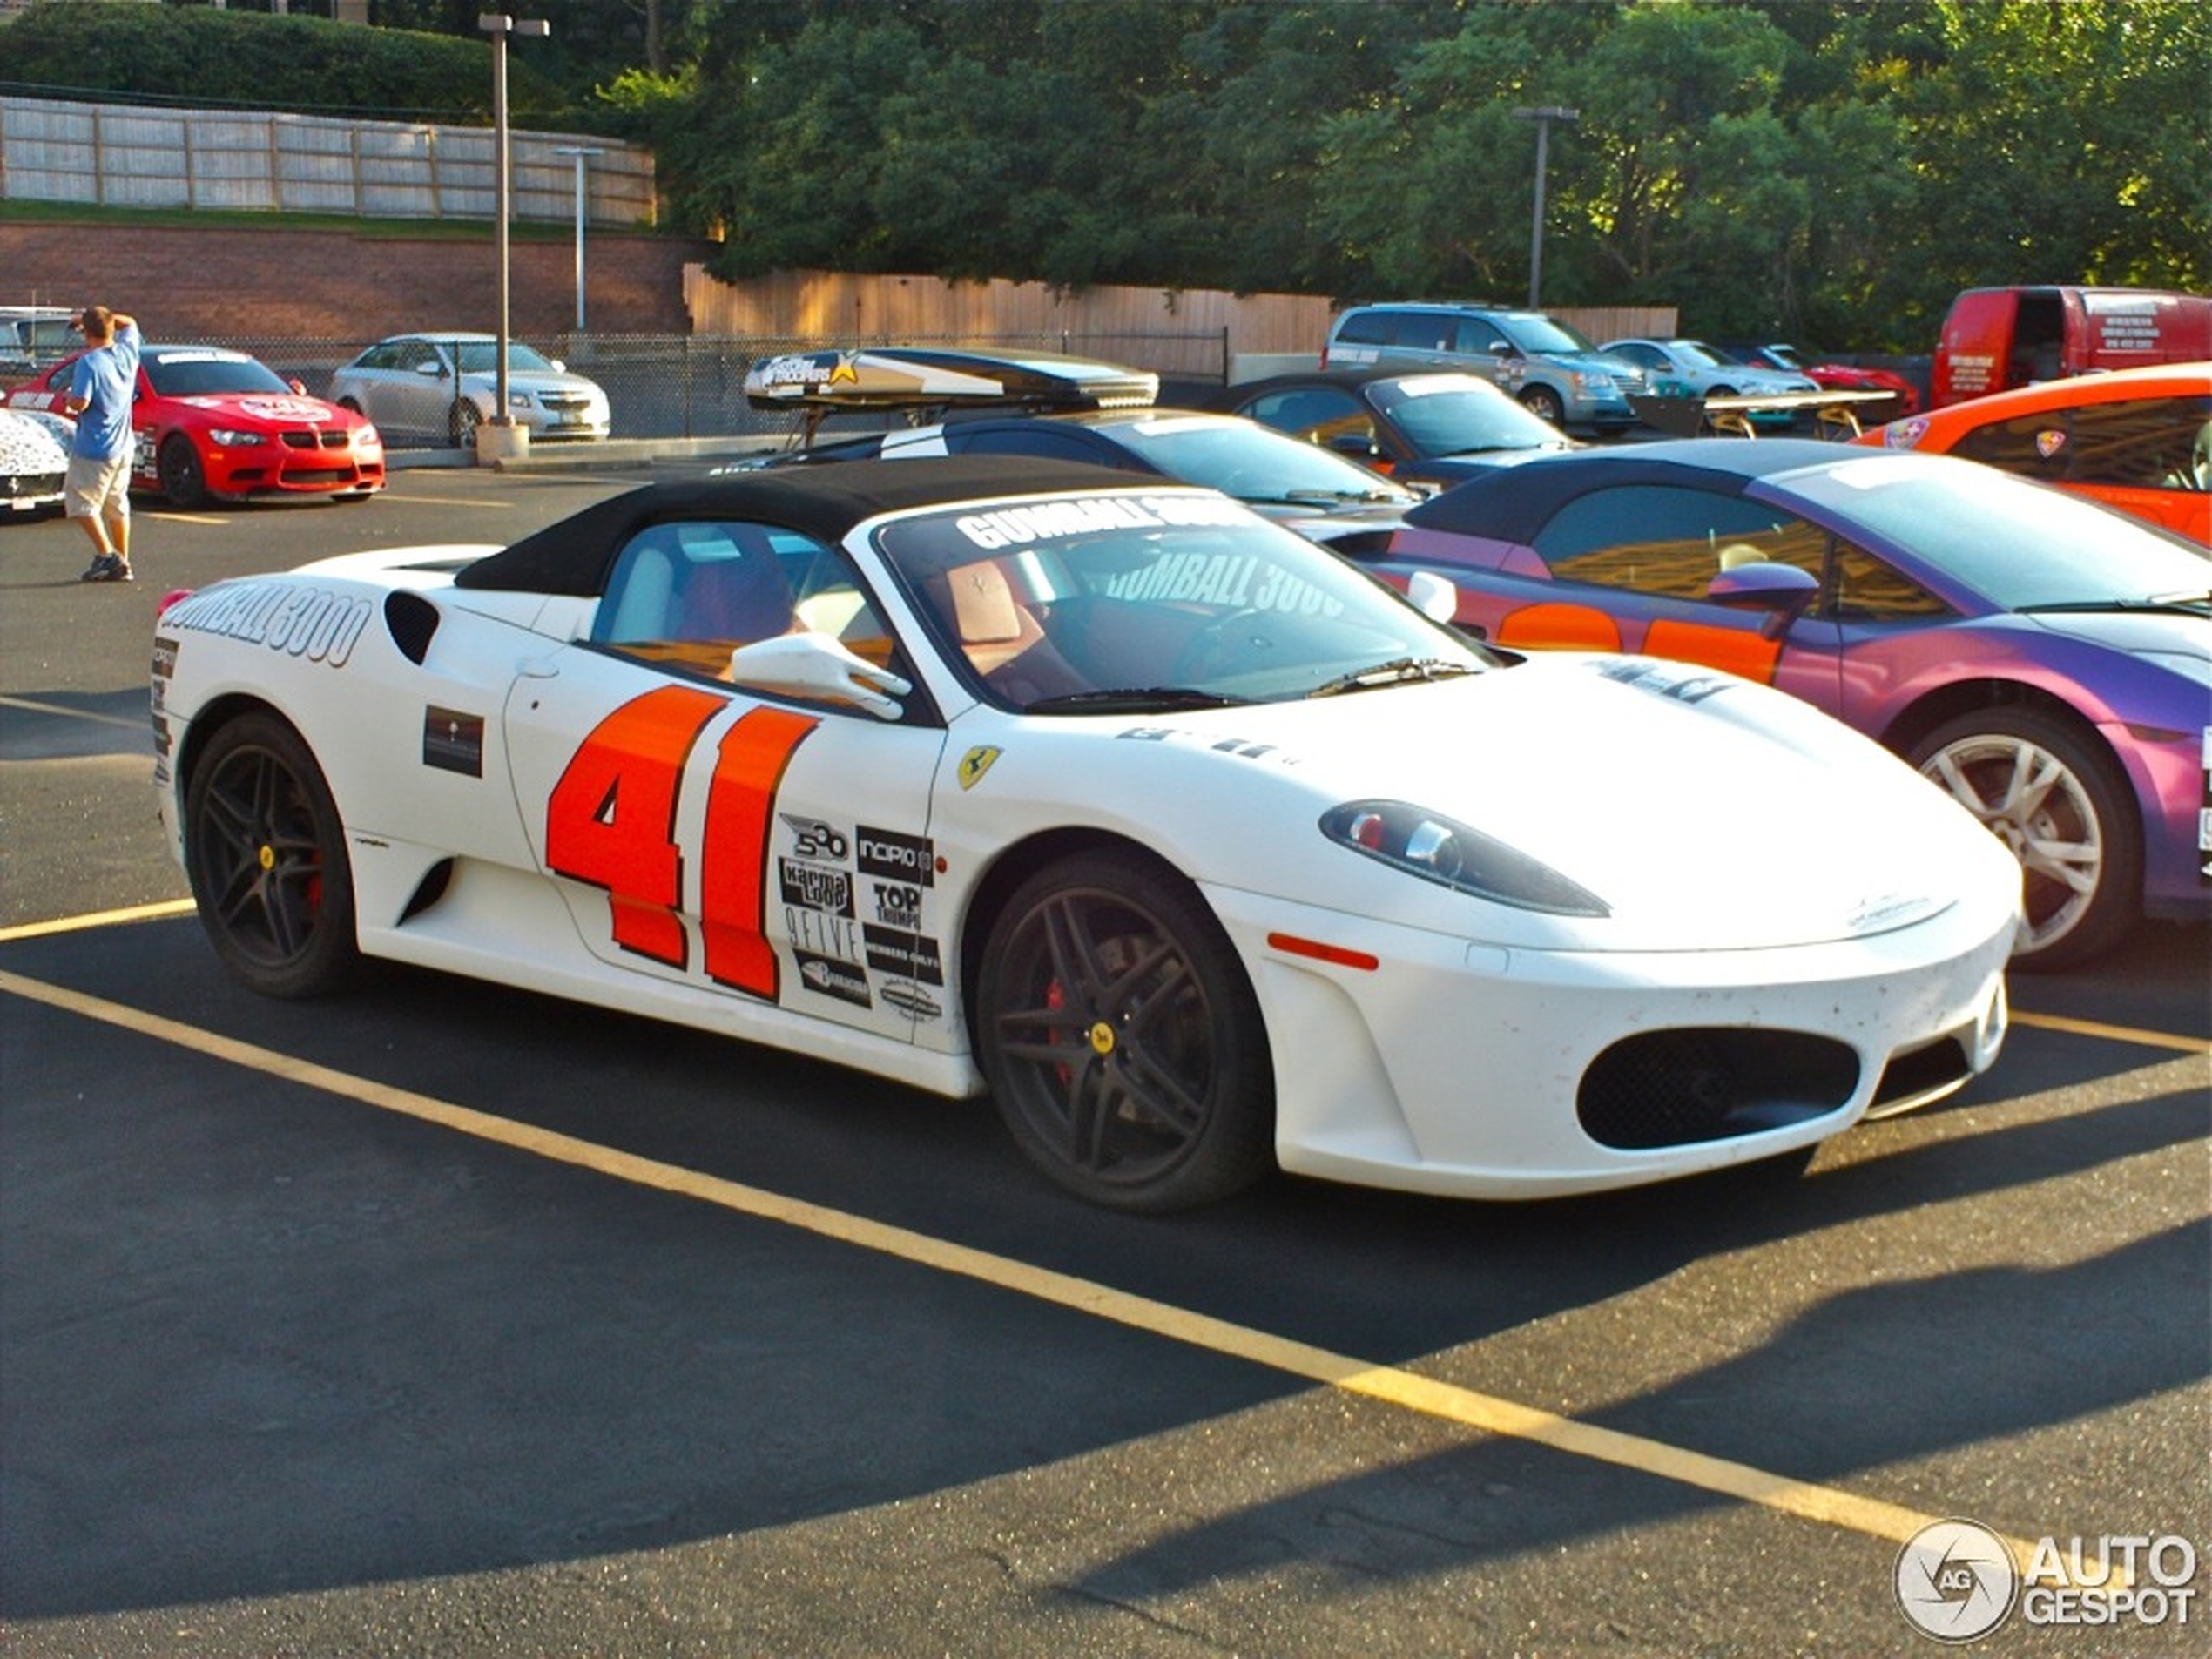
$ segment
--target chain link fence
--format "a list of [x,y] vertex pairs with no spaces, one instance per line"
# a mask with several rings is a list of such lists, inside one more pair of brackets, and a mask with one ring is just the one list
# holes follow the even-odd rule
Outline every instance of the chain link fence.
[[[781,336],[614,335],[584,333],[530,341],[568,369],[597,381],[610,400],[613,437],[627,439],[739,438],[765,442],[793,435],[796,418],[786,411],[755,411],[745,401],[744,378],[756,361],[779,354],[894,345],[955,347],[1007,353],[1046,351],[1150,368],[1163,376],[1163,402],[1226,382],[1229,350],[1224,334],[1031,335],[955,340]],[[194,341],[249,353],[316,397],[327,396],[333,374],[376,341],[240,334]],[[897,416],[838,416],[836,432],[853,433],[898,424]]]

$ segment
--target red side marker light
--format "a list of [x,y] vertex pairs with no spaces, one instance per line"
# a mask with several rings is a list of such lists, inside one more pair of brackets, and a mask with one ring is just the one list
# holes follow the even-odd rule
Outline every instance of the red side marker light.
[[1290,954],[1317,960],[1359,971],[1372,972],[1379,968],[1379,959],[1372,954],[1276,931],[1268,934],[1267,942],[1271,948]]

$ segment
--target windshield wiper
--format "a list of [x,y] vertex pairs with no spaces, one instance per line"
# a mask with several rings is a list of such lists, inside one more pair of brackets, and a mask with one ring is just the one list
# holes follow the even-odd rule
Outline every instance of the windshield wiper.
[[1246,499],[1285,505],[1315,505],[1326,507],[1406,502],[1410,493],[1389,489],[1377,489],[1362,491],[1311,489],[1285,491],[1264,497],[1250,497]]
[[1406,657],[1355,671],[1325,683],[1306,695],[1310,698],[1318,698],[1416,681],[1423,682],[1480,672],[1476,666],[1440,658]]
[[1134,710],[1215,708],[1249,705],[1251,698],[1207,691],[1190,687],[1131,687],[1103,689],[1051,696],[1023,705],[1022,713],[1055,711],[1109,711]]
[[2203,594],[2187,593],[2132,598],[2110,598],[2040,604],[2018,607],[2020,614],[2057,614],[2103,612],[2198,614],[2212,608],[2212,590]]
[[1554,440],[1544,440],[1534,443],[1513,442],[1487,442],[1455,448],[1441,458],[1449,459],[1462,456],[1536,449],[1545,451],[1563,450],[1572,447],[1569,442]]

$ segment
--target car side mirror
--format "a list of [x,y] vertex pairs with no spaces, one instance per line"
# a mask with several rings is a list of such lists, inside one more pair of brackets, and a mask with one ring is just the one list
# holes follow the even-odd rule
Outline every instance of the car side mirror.
[[554,373],[567,373],[564,361],[557,359],[550,360],[550,368]]
[[443,379],[447,372],[442,361],[426,361],[416,365],[415,372],[423,378]]
[[826,633],[809,631],[778,636],[734,649],[730,658],[730,679],[737,685],[759,690],[852,703],[887,722],[900,719],[904,706],[896,700],[914,689],[907,680],[861,658]]
[[1338,434],[1328,438],[1324,446],[1328,450],[1363,462],[1376,457],[1380,452],[1371,439],[1356,434]]
[[1819,584],[1815,577],[1795,566],[1755,560],[1723,570],[1711,581],[1704,595],[1710,602],[1738,610],[1767,611],[1759,631],[1765,638],[1779,638],[1818,597]]
[[1406,595],[1418,610],[1431,620],[1447,625],[1453,624],[1459,605],[1459,590],[1450,578],[1434,571],[1419,570],[1411,574]]

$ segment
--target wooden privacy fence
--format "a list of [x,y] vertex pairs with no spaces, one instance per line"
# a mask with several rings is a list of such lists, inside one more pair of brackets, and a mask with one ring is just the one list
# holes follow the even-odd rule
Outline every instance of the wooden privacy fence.
[[[1019,343],[1123,361],[1173,378],[1225,380],[1239,359],[1318,354],[1336,308],[1329,300],[1311,296],[1105,287],[1073,291],[999,279],[961,283],[927,276],[862,275],[819,271],[784,272],[731,284],[709,276],[702,264],[684,266],[685,299],[695,334],[786,338],[818,344]],[[1595,340],[1673,334],[1676,323],[1673,307],[1554,310]]]
[[[226,209],[373,218],[493,219],[496,200],[495,134],[490,128],[356,120],[269,112],[226,112],[0,97],[0,199],[79,203],[137,208]],[[624,228],[653,223],[657,212],[652,152],[617,139],[510,130],[510,216],[516,220],[573,221],[577,205],[577,158],[561,152],[583,147],[586,222]]]

